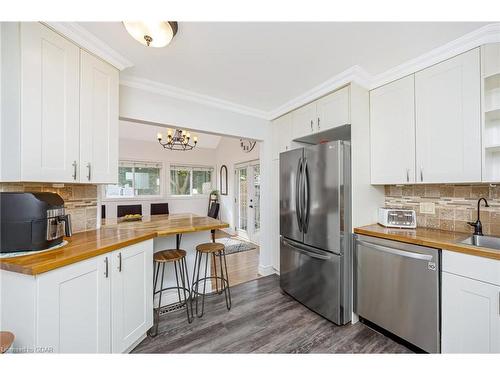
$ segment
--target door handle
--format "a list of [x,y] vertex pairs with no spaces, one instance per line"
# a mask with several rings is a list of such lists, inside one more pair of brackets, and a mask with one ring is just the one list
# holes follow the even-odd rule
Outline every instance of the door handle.
[[87,164],[88,173],[87,176],[88,181],[92,180],[91,179],[91,164],[89,161]]
[[298,163],[297,170],[296,183],[295,202],[295,206],[297,222],[300,231],[302,232],[302,215],[300,193],[301,186],[302,166],[302,157],[300,157]]
[[313,129],[313,120],[310,121],[311,132],[315,131]]
[[118,257],[119,262],[118,267],[118,271],[121,272],[122,272],[122,256],[121,252],[119,252]]
[[393,248],[387,246],[383,246],[367,242],[361,240],[357,240],[357,243],[366,247],[374,249],[383,252],[404,257],[421,260],[430,261],[432,260],[433,256],[431,255],[424,254],[405,251]]
[[307,233],[308,228],[309,216],[309,185],[308,170],[307,159],[304,158],[303,175],[303,192],[304,196],[303,203],[304,206],[303,211],[303,233]]
[[406,179],[408,183],[409,181],[409,168],[407,168],[406,171]]
[[72,164],[73,168],[73,174],[72,176],[75,181],[76,181],[77,177],[77,162],[75,161],[74,160]]
[[423,169],[421,165],[420,170],[420,181],[423,182]]
[[313,251],[309,249],[303,247],[288,240],[283,237],[281,237],[282,242],[288,246],[301,253],[307,256],[318,259],[322,260],[326,260],[330,259],[332,255],[329,254],[325,252],[326,253],[321,253],[318,251]]
[[108,269],[108,257],[105,257],[105,261],[104,259],[105,265],[105,276],[107,279],[109,274]]
[[318,116],[317,120],[318,130],[320,130],[320,119]]

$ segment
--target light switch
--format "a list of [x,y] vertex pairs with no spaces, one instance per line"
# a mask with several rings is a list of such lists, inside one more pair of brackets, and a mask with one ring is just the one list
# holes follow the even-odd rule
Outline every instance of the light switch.
[[431,214],[435,214],[435,203],[433,202],[421,202],[420,205],[420,213]]

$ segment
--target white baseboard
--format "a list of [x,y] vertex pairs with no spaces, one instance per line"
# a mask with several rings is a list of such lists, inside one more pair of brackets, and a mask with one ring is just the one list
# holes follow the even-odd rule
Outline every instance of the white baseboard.
[[275,273],[275,269],[270,265],[265,266],[261,265],[259,265],[258,268],[258,273],[263,276],[267,276]]

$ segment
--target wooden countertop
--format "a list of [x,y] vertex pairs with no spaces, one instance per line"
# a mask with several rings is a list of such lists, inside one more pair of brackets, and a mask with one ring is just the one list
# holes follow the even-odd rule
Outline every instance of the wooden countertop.
[[377,224],[360,227],[354,229],[354,233],[408,243],[453,251],[483,257],[500,260],[500,251],[493,249],[463,244],[459,243],[471,235],[469,234],[425,228],[408,229],[387,228]]
[[209,217],[205,217],[192,214],[172,214],[168,215],[156,215],[152,217],[144,217],[141,221],[127,222],[108,221],[100,229],[78,233],[66,238],[68,244],[60,248],[36,254],[0,259],[0,269],[31,275],[35,275],[106,253],[159,236],[163,236],[225,228],[230,226],[226,223]]

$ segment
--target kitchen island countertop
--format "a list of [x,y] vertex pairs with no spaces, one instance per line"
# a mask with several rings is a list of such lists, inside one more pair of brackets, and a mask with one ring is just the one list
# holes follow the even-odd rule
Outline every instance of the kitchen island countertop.
[[38,253],[16,257],[0,259],[0,269],[30,275],[35,275],[100,255],[128,246],[157,237],[227,228],[228,224],[213,218],[188,213],[184,214],[156,215],[151,217],[144,217],[139,221],[128,222],[110,219],[103,221],[103,225],[100,229],[77,233],[70,237],[65,238],[69,243],[64,246],[56,249]]

